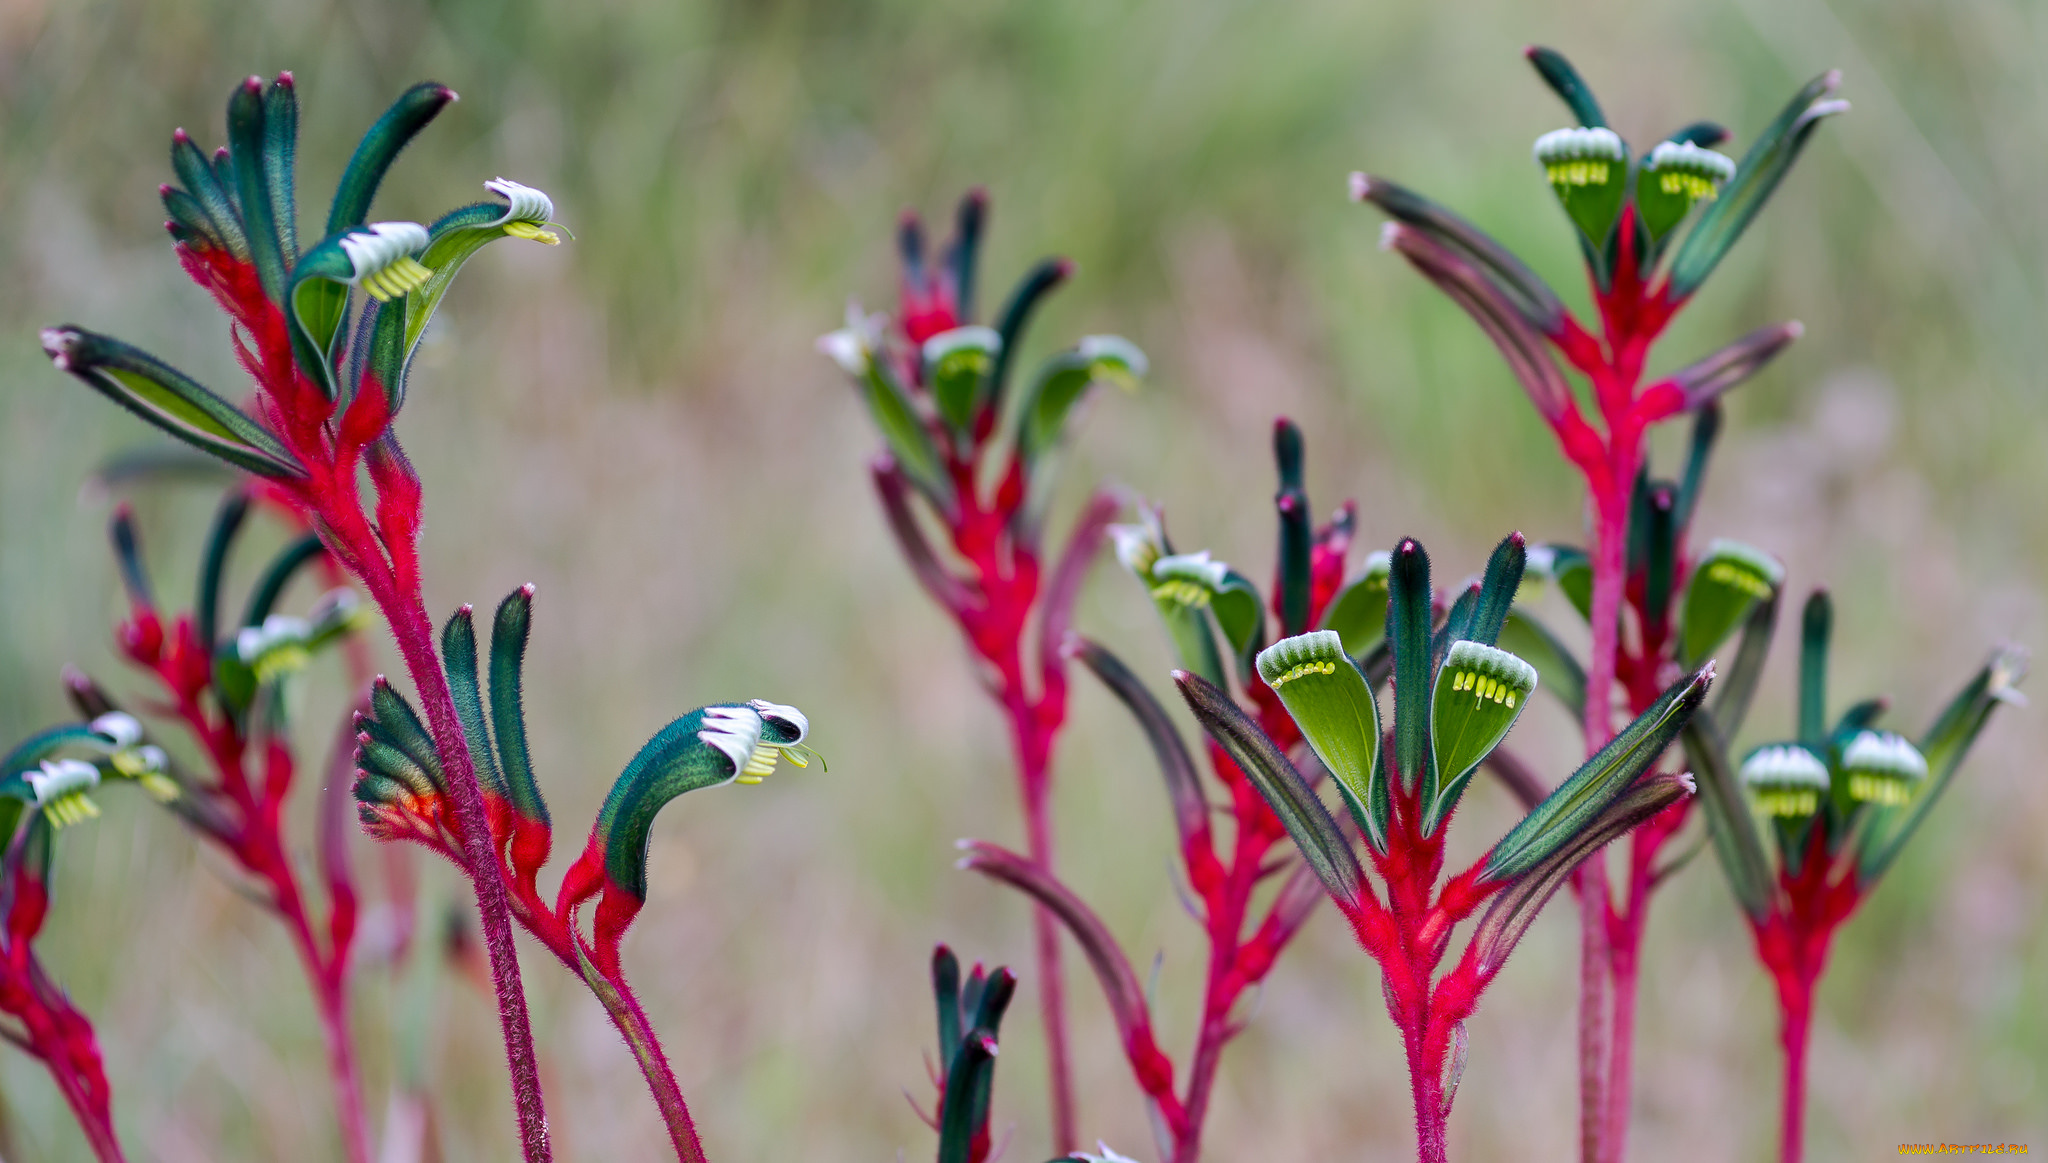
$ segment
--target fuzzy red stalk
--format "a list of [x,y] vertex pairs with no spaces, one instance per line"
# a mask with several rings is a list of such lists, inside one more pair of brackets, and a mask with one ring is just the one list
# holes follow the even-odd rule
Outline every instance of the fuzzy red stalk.
[[[1084,506],[1049,574],[1040,530],[1025,512],[1030,490],[1029,465],[996,440],[1001,402],[980,400],[964,435],[957,440],[935,416],[925,420],[956,501],[937,515],[955,561],[942,563],[911,506],[911,484],[894,459],[885,453],[872,465],[872,476],[892,531],[920,583],[958,626],[1009,731],[1030,859],[1048,874],[1053,870],[1052,755],[1067,714],[1067,674],[1059,648],[1084,575],[1098,553],[1117,505],[1099,493]],[[914,393],[929,396],[917,350],[926,339],[968,322],[964,289],[951,263],[926,267],[918,219],[906,213],[902,230],[905,260],[900,292],[898,374]],[[1048,1057],[1053,1149],[1069,1154],[1078,1146],[1058,920],[1042,906],[1034,911],[1034,957]],[[962,208],[978,227],[987,196],[977,189]],[[1053,283],[1065,279],[1071,268],[1062,261],[1051,274]]]
[[[405,661],[443,761],[455,819],[462,826],[464,866],[475,889],[500,1015],[524,1158],[530,1163],[551,1159],[544,1107],[504,883],[492,858],[485,805],[438,654],[420,586],[417,545],[421,505],[420,485],[396,440],[385,386],[367,375],[343,413],[296,365],[284,313],[264,292],[253,265],[199,239],[178,243],[180,263],[236,323],[236,354],[256,385],[255,411],[304,468],[305,476],[276,483],[278,492],[307,519],[329,551],[362,586],[385,617]],[[376,493],[374,520],[365,510],[358,479],[366,468]]]
[[1815,987],[1825,968],[1835,930],[1860,906],[1868,886],[1859,879],[1853,846],[1844,845],[1847,857],[1829,854],[1824,829],[1815,827],[1811,833],[1797,871],[1781,867],[1776,892],[1763,916],[1749,918],[1758,955],[1774,980],[1780,1011],[1780,1034],[1784,1060],[1780,1157],[1783,1163],[1799,1163],[1804,1153],[1805,1068]]

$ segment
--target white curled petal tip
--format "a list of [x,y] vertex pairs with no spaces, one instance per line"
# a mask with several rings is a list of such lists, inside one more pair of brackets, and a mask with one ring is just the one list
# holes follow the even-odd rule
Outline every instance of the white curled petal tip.
[[1368,199],[1372,192],[1372,184],[1370,176],[1361,171],[1355,171],[1349,175],[1347,183],[1349,196],[1353,202],[1362,202]]
[[100,779],[99,769],[93,764],[80,760],[67,758],[43,761],[38,770],[27,772],[24,777],[36,796],[37,805],[42,805],[71,794],[88,791],[98,786]]
[[1090,335],[1082,338],[1077,346],[1077,353],[1090,362],[1107,362],[1120,365],[1133,377],[1143,377],[1148,373],[1149,361],[1142,351],[1134,344],[1120,336],[1108,335]]
[[787,723],[795,732],[795,739],[788,744],[777,743],[779,747],[803,742],[808,737],[809,725],[807,716],[796,707],[759,699],[749,700],[747,705],[755,710],[763,719]]
[[816,342],[817,350],[831,359],[847,374],[856,377],[864,376],[868,370],[869,348],[863,335],[852,328],[845,328],[822,335]]
[[142,725],[131,715],[121,712],[109,712],[92,720],[89,726],[92,731],[109,739],[116,750],[125,750],[135,746],[142,738]]
[[339,244],[351,263],[355,279],[359,281],[375,274],[428,245],[430,237],[426,228],[416,222],[393,221],[375,223],[343,236]]
[[738,775],[750,761],[762,731],[762,717],[749,706],[714,706],[704,709],[703,725],[698,732],[699,741],[722,752],[732,761],[734,776]]
[[484,183],[486,189],[505,198],[509,204],[506,214],[492,226],[511,221],[521,221],[544,224],[553,219],[555,210],[551,198],[543,191],[502,177],[498,177]]

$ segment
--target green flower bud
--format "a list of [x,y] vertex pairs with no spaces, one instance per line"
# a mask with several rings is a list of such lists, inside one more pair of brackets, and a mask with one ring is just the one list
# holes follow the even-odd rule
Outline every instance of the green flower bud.
[[1735,162],[1724,155],[1687,142],[1665,141],[1656,146],[1643,162],[1637,178],[1636,199],[1642,221],[1653,237],[1660,237],[1678,224],[1696,203],[1714,200],[1720,188],[1735,174]]
[[1810,817],[1818,810],[1820,798],[1829,788],[1828,768],[1813,752],[1798,744],[1775,744],[1759,748],[1744,761],[1739,774],[1743,783],[1751,792],[1760,811],[1769,816],[1796,819]]
[[1850,800],[1896,806],[1907,803],[1928,774],[1927,761],[1918,748],[1899,734],[1866,729],[1852,737],[1842,749],[1840,764]]
[[1629,153],[1621,138],[1612,129],[1579,127],[1555,130],[1539,137],[1534,146],[1534,156],[1568,213],[1594,248],[1603,246],[1623,205]]

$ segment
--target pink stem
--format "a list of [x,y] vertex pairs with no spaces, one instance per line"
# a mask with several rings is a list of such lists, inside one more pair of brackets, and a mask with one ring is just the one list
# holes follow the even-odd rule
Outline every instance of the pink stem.
[[1410,1016],[1410,1021],[1404,1023],[1403,1037],[1409,1068],[1417,1134],[1417,1163],[1446,1163],[1448,1111],[1443,1100],[1441,1053],[1433,1053],[1427,1035],[1428,1017],[1426,1001],[1422,1012]]
[[[1067,1034],[1063,971],[1058,920],[1045,906],[1034,907],[1034,948],[1038,971],[1042,1019],[1045,1031],[1050,1075],[1051,1120],[1054,1149],[1063,1154],[1073,1152],[1078,1144]],[[1022,765],[1028,850],[1032,863],[1049,872],[1052,868],[1052,836],[1045,747],[1027,725],[1020,723],[1019,746]]]
[[1781,1132],[1781,1163],[1800,1163],[1803,1157],[1806,1072],[1806,1059],[1810,1035],[1813,980],[1803,972],[1780,977],[1781,1040],[1784,1056],[1783,1106]]
[[[1609,942],[1610,891],[1604,850],[1593,853],[1572,876],[1580,904],[1581,935],[1580,1062],[1581,1098],[1581,1157],[1584,1163],[1606,1163],[1606,1125],[1609,1111],[1607,1086],[1611,1041],[1608,994],[1611,970]],[[1619,643],[1619,619],[1625,579],[1626,489],[1634,477],[1636,452],[1613,450],[1607,480],[1595,483],[1594,498],[1596,513],[1592,559],[1593,577],[1590,617],[1592,641],[1583,725],[1586,752],[1590,757],[1612,737],[1612,696]]]
[[660,1111],[680,1163],[706,1163],[706,1157],[690,1113],[654,1029],[622,974],[613,980],[586,968],[584,978],[605,1008],[640,1065],[655,1102]]
[[551,1158],[543,1098],[504,882],[491,846],[484,804],[465,737],[457,719],[447,681],[434,648],[432,627],[418,594],[400,594],[373,576],[365,578],[393,633],[415,685],[439,750],[462,841],[466,865],[475,890],[494,982],[525,1163],[547,1163]]
[[363,1110],[359,1077],[352,1039],[348,1028],[346,986],[339,971],[321,977],[319,984],[319,1005],[336,1099],[337,1118],[342,1134],[346,1158],[352,1163],[368,1163],[372,1156]]
[[1640,941],[1646,920],[1647,884],[1644,876],[1631,876],[1630,908],[1620,916],[1611,944],[1613,985],[1608,1081],[1608,1114],[1606,1148],[1608,1163],[1620,1163],[1625,1157],[1631,1112],[1633,1042],[1638,993]]

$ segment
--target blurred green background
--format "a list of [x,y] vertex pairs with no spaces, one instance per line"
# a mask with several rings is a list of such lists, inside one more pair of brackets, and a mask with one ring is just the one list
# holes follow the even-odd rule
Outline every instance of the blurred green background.
[[[1477,329],[1377,244],[1378,217],[1344,200],[1344,174],[1368,166],[1458,206],[1583,301],[1570,235],[1527,151],[1565,116],[1517,55],[1532,40],[1570,52],[1631,138],[1712,116],[1747,140],[1808,75],[1841,66],[1855,113],[1828,125],[1779,197],[1661,349],[1668,368],[1752,326],[1797,316],[1807,337],[1736,399],[1699,528],[1768,548],[1838,599],[1837,698],[1883,690],[1915,730],[1998,639],[2041,643],[2048,561],[2044,292],[2048,260],[2048,9],[2024,0],[1581,0],[1572,4],[1039,0],[1033,3],[274,0],[0,0],[0,741],[62,715],[58,668],[70,660],[134,689],[107,646],[119,592],[102,531],[110,500],[80,487],[106,455],[149,442],[143,427],[50,370],[34,331],[65,319],[132,338],[222,388],[238,384],[221,319],[172,263],[155,195],[174,125],[217,145],[227,90],[247,73],[294,69],[304,105],[301,189],[312,220],[360,131],[407,82],[433,76],[464,95],[400,162],[376,216],[429,218],[500,173],[550,190],[575,243],[487,251],[451,298],[399,426],[426,480],[428,601],[436,611],[539,584],[529,695],[537,761],[568,851],[623,760],[672,714],[711,700],[763,696],[805,707],[832,765],[678,803],[656,829],[651,900],[626,953],[715,1158],[874,1162],[932,1151],[902,1092],[924,1098],[930,944],[1023,966],[1029,925],[1019,900],[950,869],[956,836],[1019,840],[1003,735],[946,623],[896,561],[864,479],[874,440],[854,397],[810,345],[854,296],[884,306],[893,294],[892,220],[906,204],[943,220],[961,190],[985,182],[995,209],[986,272],[1003,284],[1045,252],[1071,255],[1081,272],[1035,328],[1043,351],[1087,331],[1130,335],[1155,361],[1143,393],[1098,398],[1067,470],[1070,493],[1097,478],[1167,501],[1178,537],[1265,575],[1271,559],[1269,423],[1280,412],[1305,422],[1319,507],[1356,495],[1367,548],[1412,532],[1458,577],[1508,528],[1569,540],[1581,531],[1579,488]],[[2048,845],[2040,715],[2001,715],[1931,827],[1842,937],[1815,1036],[1813,1157],[1873,1158],[1911,1140],[2048,1142]],[[138,797],[109,796],[107,817],[65,837],[45,957],[98,1025],[134,1157],[167,1160],[338,1159],[312,1006],[282,933],[239,896],[233,873]],[[1404,1072],[1373,969],[1325,913],[1282,962],[1220,1078],[1212,1159],[1401,1158],[1410,1140]],[[1775,1120],[1774,1006],[1717,870],[1700,860],[1661,901],[1648,950],[1635,1141],[1641,1159],[1764,1159]],[[1059,762],[1065,871],[1145,964],[1161,950],[1164,1036],[1184,1055],[1201,954],[1169,888],[1169,819],[1142,741],[1100,690],[1080,684]],[[1537,927],[1480,1012],[1451,1138],[1458,1158],[1568,1158],[1575,1149],[1574,922],[1562,902]],[[373,1119],[416,1041],[450,1161],[512,1158],[509,1107],[489,996],[453,973],[424,997],[381,962],[371,923],[357,997]],[[540,956],[526,961],[560,1158],[660,1158],[662,1134],[629,1058],[581,987]],[[1084,965],[1070,956],[1085,1133],[1149,1158],[1141,1111]],[[1046,1157],[1041,1062],[1029,977],[1000,1069],[996,1119],[1013,1163]],[[0,1050],[10,1160],[82,1159],[86,1150],[37,1065]],[[1168,656],[1138,587],[1100,568],[1078,620],[1162,682]],[[138,499],[162,592],[180,602],[212,494],[192,486]],[[343,696],[330,662],[298,696],[309,784]],[[1567,771],[1571,730],[1549,702],[1522,727],[1522,748]],[[1460,829],[1474,852],[1509,816],[1491,788]],[[1782,652],[1751,738],[1789,726]],[[462,887],[421,860],[428,898],[459,903]],[[356,845],[373,896],[379,856]]]

